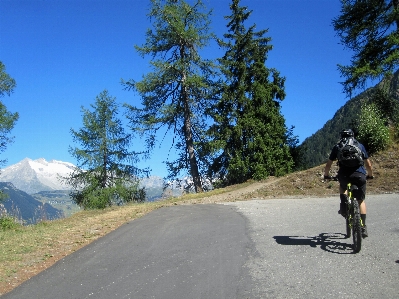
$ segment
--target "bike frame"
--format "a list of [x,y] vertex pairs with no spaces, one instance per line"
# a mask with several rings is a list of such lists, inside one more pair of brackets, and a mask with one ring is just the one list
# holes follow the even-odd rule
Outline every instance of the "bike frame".
[[349,183],[347,185],[347,215],[346,219],[347,231],[347,237],[349,238],[352,232],[353,240],[353,248],[355,253],[359,252],[361,248],[361,242],[362,238],[361,233],[361,228],[363,225],[360,215],[360,211],[358,202],[357,198],[354,197],[353,190],[357,190],[357,186]]
[[[356,200],[357,202],[357,199],[353,197],[352,186],[354,186],[350,183],[348,183],[347,186],[347,203],[349,214],[348,212],[348,217],[352,217],[348,220],[351,220],[353,217],[353,205],[354,205],[353,201]],[[363,228],[363,223],[361,219],[360,218],[361,225]],[[351,228],[352,226],[353,222],[352,224],[351,222]],[[352,210],[352,214],[351,212]]]

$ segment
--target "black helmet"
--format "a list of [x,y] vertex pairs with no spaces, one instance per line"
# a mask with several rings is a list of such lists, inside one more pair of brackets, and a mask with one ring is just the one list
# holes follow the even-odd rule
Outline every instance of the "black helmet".
[[345,129],[341,131],[340,134],[341,138],[350,137],[354,137],[354,131],[353,133],[352,129]]

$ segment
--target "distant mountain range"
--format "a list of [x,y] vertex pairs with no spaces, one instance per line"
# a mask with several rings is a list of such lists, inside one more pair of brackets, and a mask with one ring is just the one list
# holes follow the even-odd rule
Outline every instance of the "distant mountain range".
[[[59,177],[67,177],[71,172],[75,166],[72,163],[55,160],[47,161],[42,158],[35,160],[28,158],[26,158],[21,161],[4,169],[0,170],[0,182],[10,182],[17,188],[29,194],[43,193],[43,191],[52,191],[69,190],[70,186],[62,184]],[[140,186],[146,188],[149,198],[161,197],[163,185],[163,181],[162,177],[152,176],[141,180]]]
[[[67,177],[71,172],[75,166],[71,163],[54,160],[48,161],[42,158],[35,160],[26,158],[21,161],[4,169],[0,170],[0,187],[5,193],[9,195],[9,198],[3,202],[5,208],[9,211],[19,211],[19,214],[25,222],[31,223],[36,210],[46,208],[46,218],[51,219],[63,216],[68,216],[79,210],[78,206],[73,203],[69,196],[70,187],[61,183],[60,177]],[[140,186],[145,187],[148,201],[153,201],[161,199],[163,195],[180,195],[182,191],[177,188],[172,191],[165,193],[163,189],[163,179],[159,177],[154,176],[141,180]],[[54,210],[50,209],[51,206]]]
[[17,188],[29,194],[34,194],[43,191],[64,190],[68,190],[69,187],[61,183],[59,179],[60,176],[67,176],[73,169],[74,165],[70,163],[54,160],[49,161],[49,162],[42,158],[34,160],[26,158],[21,161],[4,169],[1,170],[0,177],[0,182],[10,182]]

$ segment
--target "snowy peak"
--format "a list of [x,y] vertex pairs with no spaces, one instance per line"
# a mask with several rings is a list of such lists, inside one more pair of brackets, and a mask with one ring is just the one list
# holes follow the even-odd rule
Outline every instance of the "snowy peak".
[[74,165],[70,163],[55,160],[47,161],[43,158],[35,160],[26,158],[21,161],[2,170],[1,169],[0,180],[2,182],[9,182],[13,183],[15,187],[29,194],[33,194],[42,191],[63,190],[67,190],[70,188],[60,182],[60,177],[66,177],[73,171]]
[[55,174],[66,175],[70,173],[73,169],[73,164],[65,162],[58,161],[56,160],[52,160],[48,162],[45,159],[41,158],[36,160],[32,160],[28,159],[28,162],[30,166],[36,173],[41,174],[46,174],[51,176]]

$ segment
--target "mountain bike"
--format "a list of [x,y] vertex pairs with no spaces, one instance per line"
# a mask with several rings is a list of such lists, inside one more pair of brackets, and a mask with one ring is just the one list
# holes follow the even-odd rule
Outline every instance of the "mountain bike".
[[357,186],[349,183],[347,185],[347,198],[346,209],[347,207],[346,216],[346,238],[350,238],[352,233],[353,241],[353,251],[356,253],[360,252],[362,243],[362,231],[361,231],[363,224],[360,215],[360,210],[358,202],[354,195],[357,192],[358,188]]
[[[346,225],[346,238],[353,237],[353,251],[356,253],[360,252],[362,243],[362,228],[363,224],[361,219],[360,212],[359,204],[356,198],[357,194],[358,187],[354,184],[348,183],[347,186],[347,192],[346,211],[341,211],[341,214],[345,215]],[[338,177],[331,177],[328,179],[333,179],[334,181],[338,181]]]

